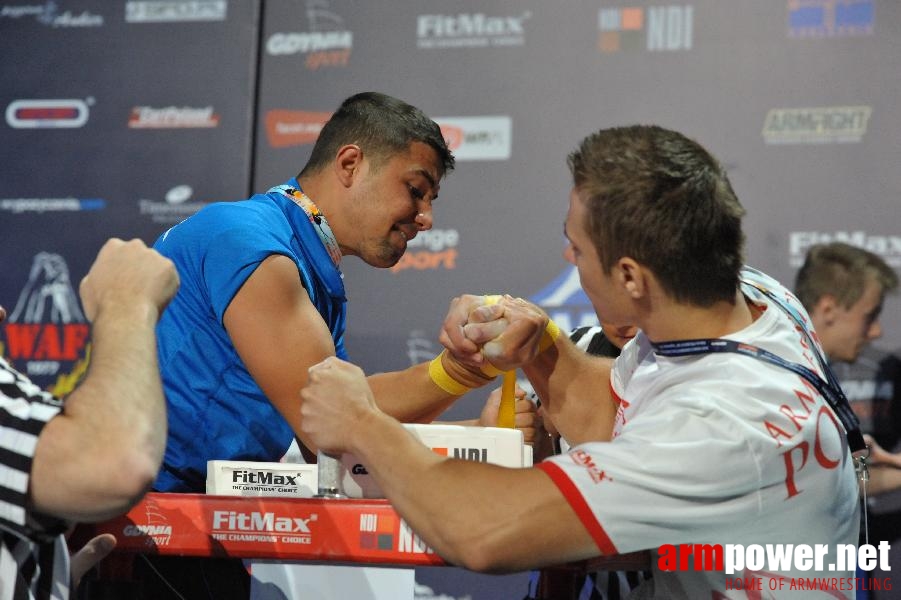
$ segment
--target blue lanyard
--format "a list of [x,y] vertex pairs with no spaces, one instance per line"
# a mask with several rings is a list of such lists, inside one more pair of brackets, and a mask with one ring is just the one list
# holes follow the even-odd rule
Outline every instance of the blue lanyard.
[[706,339],[682,340],[656,344],[652,344],[657,354],[667,357],[674,357],[696,355],[718,352],[729,352],[745,355],[784,368],[804,378],[820,393],[840,420],[846,432],[851,451],[855,456],[860,452],[867,450],[860,428],[860,424],[830,367],[814,342],[798,311],[778,298],[775,294],[756,282],[744,281],[764,294],[787,313],[795,322],[804,334],[811,349],[816,356],[821,368],[827,379],[823,378],[806,366],[788,361],[777,355],[755,346],[726,339]]

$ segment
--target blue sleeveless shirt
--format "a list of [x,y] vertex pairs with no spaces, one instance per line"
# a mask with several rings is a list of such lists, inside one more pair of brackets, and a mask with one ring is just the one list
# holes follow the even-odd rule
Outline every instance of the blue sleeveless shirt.
[[[262,261],[275,253],[290,257],[295,263],[302,283],[333,336],[337,357],[347,359],[344,343],[346,320],[346,298],[341,275],[304,211],[276,188],[243,201],[214,203],[162,234],[153,247],[175,263],[182,284],[162,316],[157,328],[159,360],[168,412],[168,438],[163,464],[154,486],[155,491],[204,493],[208,460],[278,461],[294,439],[293,430],[262,392],[239,357],[223,325],[223,316],[233,297]],[[294,178],[286,185],[299,187]]]

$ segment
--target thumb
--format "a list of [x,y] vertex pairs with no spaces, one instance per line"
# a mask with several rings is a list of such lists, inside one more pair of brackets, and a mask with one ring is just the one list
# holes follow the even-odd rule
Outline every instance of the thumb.
[[115,548],[117,541],[115,537],[111,534],[106,533],[95,537],[88,541],[79,551],[72,555],[71,560],[70,568],[73,585],[77,587],[83,575],[109,554]]

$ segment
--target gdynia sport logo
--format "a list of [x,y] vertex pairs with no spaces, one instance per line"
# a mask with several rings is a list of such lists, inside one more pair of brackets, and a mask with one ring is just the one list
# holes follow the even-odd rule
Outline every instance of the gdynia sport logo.
[[[828,544],[749,544],[665,544],[658,548],[657,567],[663,571],[721,571],[728,575],[738,575],[725,580],[726,589],[765,590],[839,590],[892,589],[891,577],[861,579],[854,574],[858,569],[868,573],[878,567],[882,571],[890,571],[889,557],[890,545],[887,541],[880,541],[877,546],[870,544],[837,544],[831,552]],[[843,576],[833,578],[832,573]]]

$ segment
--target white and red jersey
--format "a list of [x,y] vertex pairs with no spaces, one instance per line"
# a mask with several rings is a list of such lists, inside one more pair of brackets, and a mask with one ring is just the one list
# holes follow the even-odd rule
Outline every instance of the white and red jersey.
[[[792,371],[748,356],[726,352],[677,357],[659,356],[646,336],[640,332],[615,362],[610,384],[619,407],[612,441],[584,443],[539,465],[556,483],[605,555],[652,548],[654,597],[702,599],[769,597],[854,598],[854,591],[805,592],[765,590],[762,596],[748,596],[746,591],[726,590],[726,577],[854,577],[854,570],[817,573],[812,571],[744,572],[727,575],[720,571],[659,571],[656,549],[665,544],[791,544],[827,544],[830,552],[823,565],[833,564],[836,545],[858,543],[858,487],[852,460],[840,422],[812,385]],[[764,312],[752,325],[726,338],[753,345],[819,372],[819,367],[802,333],[780,307],[752,288],[744,292]],[[785,289],[771,281],[769,289],[798,303]]]

